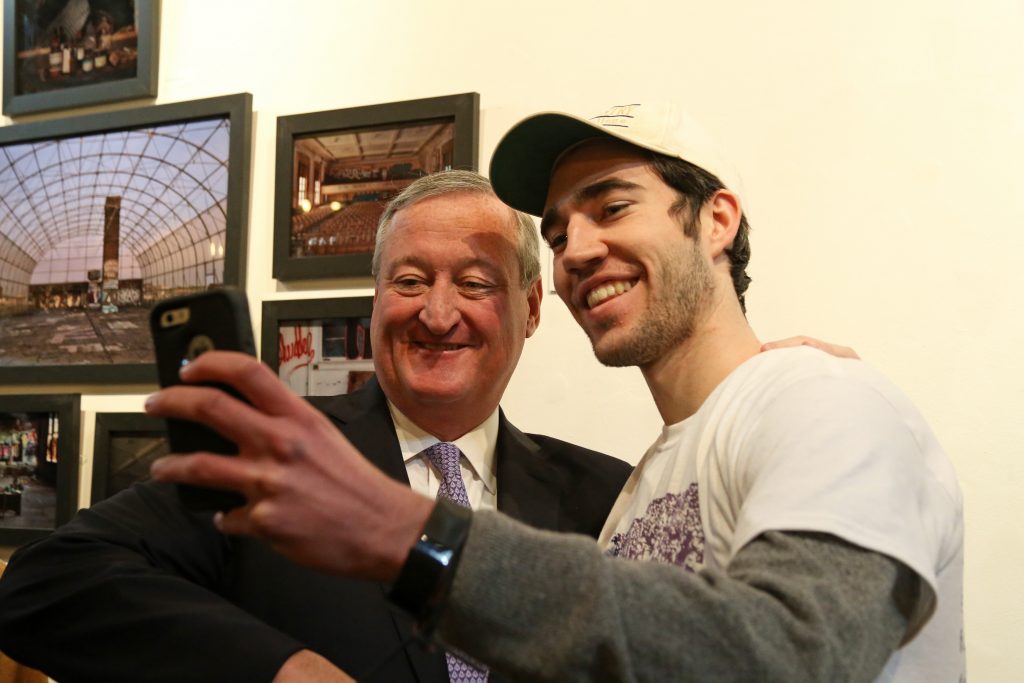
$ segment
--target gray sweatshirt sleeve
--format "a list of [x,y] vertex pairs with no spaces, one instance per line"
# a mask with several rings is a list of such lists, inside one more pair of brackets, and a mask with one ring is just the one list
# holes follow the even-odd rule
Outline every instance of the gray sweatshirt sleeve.
[[725,571],[707,570],[694,574],[670,565],[634,562],[605,556],[591,538],[531,530],[498,514],[480,512],[475,517],[438,633],[444,642],[518,681],[872,681],[900,642],[907,624],[901,608],[919,588],[917,576],[897,562],[824,534],[767,532],[740,551]]

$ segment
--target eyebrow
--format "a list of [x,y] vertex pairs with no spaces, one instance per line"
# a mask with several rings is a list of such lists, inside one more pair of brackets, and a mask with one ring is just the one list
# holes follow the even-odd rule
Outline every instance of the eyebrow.
[[[619,190],[635,190],[642,189],[642,185],[617,178],[611,178],[590,184],[578,189],[572,194],[571,203],[578,204],[593,200],[609,192]],[[540,229],[542,236],[558,221],[558,204],[547,210],[541,220]]]
[[[485,272],[491,277],[500,278],[501,264],[497,264],[493,261],[479,257],[470,257],[456,262],[453,271],[460,272],[476,267]],[[408,255],[389,262],[386,268],[382,268],[382,274],[387,278],[393,277],[396,270],[404,266],[409,266],[421,269],[425,271],[433,270],[430,262],[418,255]]]

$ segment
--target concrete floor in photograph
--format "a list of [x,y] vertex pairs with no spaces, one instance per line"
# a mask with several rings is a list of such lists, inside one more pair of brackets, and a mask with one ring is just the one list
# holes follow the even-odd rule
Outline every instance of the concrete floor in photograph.
[[20,511],[16,513],[12,510],[6,510],[0,511],[0,528],[34,528],[51,529],[56,527],[56,509],[57,495],[54,489],[41,482],[25,482],[20,501]]
[[103,313],[98,310],[78,309],[39,311],[0,318],[0,366],[139,363],[150,362],[153,356],[152,345],[148,329],[148,307],[121,308],[117,313]]

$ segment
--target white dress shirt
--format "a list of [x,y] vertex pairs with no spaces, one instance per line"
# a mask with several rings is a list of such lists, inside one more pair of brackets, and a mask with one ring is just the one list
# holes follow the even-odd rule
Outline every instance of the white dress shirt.
[[[472,510],[492,510],[497,509],[495,459],[496,443],[499,425],[499,411],[497,407],[483,423],[453,442],[463,454],[459,464]],[[418,426],[388,401],[388,405],[395,427],[411,488],[419,493],[436,498],[441,481],[439,473],[422,451],[441,441]]]

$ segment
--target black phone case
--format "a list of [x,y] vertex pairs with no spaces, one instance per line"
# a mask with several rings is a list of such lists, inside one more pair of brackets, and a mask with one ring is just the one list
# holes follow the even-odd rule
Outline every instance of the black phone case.
[[[158,303],[151,312],[150,325],[155,348],[159,383],[163,387],[181,384],[178,373],[183,364],[208,348],[241,351],[255,356],[255,346],[246,295],[241,290],[226,287],[196,294],[170,298]],[[236,444],[203,425],[188,421],[167,419],[168,437],[172,452],[182,454],[204,451],[237,456]],[[245,504],[245,498],[238,493],[184,485],[178,485],[179,499],[186,508],[196,511],[225,510]],[[187,319],[179,324],[161,323],[163,318],[183,309],[188,311]],[[221,385],[212,385],[238,398],[242,398],[234,389]]]

